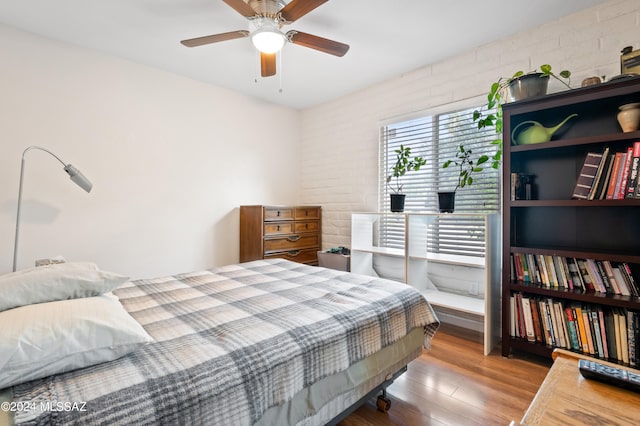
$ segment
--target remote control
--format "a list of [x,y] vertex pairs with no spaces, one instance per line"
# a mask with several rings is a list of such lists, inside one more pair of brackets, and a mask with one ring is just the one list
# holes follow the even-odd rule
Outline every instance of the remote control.
[[583,377],[599,381],[630,390],[636,392],[640,392],[640,375],[620,368],[613,367],[589,360],[581,359],[579,361],[579,370]]

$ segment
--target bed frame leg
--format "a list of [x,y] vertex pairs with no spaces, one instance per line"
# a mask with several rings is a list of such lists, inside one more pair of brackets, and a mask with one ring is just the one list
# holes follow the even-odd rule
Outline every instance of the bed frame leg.
[[382,412],[385,413],[390,409],[391,405],[391,401],[387,396],[386,392],[386,388],[383,388],[382,391],[381,395],[378,396],[377,401],[377,409]]

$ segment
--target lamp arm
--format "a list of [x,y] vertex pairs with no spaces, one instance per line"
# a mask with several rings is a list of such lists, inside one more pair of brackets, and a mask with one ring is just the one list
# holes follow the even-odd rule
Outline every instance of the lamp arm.
[[56,159],[64,166],[66,166],[66,165],[59,157],[49,150],[45,148],[38,146],[29,146],[23,151],[22,158],[23,163],[26,154],[29,150],[36,149],[46,152],[52,156]]

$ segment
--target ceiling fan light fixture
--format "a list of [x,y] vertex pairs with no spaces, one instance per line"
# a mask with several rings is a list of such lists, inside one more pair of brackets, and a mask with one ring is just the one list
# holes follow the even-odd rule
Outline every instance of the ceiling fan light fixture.
[[267,19],[261,18],[255,20],[254,28],[250,35],[253,45],[261,52],[269,54],[275,53],[281,50],[286,41],[285,35],[280,30],[278,24],[274,21]]

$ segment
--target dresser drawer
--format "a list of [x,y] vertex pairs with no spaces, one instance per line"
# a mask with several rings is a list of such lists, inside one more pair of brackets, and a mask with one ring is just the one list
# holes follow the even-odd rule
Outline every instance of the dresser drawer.
[[265,259],[277,258],[281,258],[301,263],[312,264],[317,264],[318,261],[317,256],[317,249],[303,249],[301,250],[292,250],[288,251],[271,253],[264,256]]
[[295,222],[294,231],[296,233],[312,232],[316,232],[319,231],[319,221],[306,221],[302,222]]
[[320,207],[295,207],[294,218],[297,220],[316,219],[320,219]]
[[267,252],[280,251],[286,251],[306,248],[319,247],[319,235],[291,235],[283,238],[270,238],[264,240],[264,247],[265,255]]
[[265,222],[264,227],[264,236],[274,235],[291,234],[295,232],[301,232],[299,231],[294,231],[294,222]]
[[294,209],[285,207],[284,208],[270,207],[264,207],[264,221],[276,221],[293,220],[294,216]]

